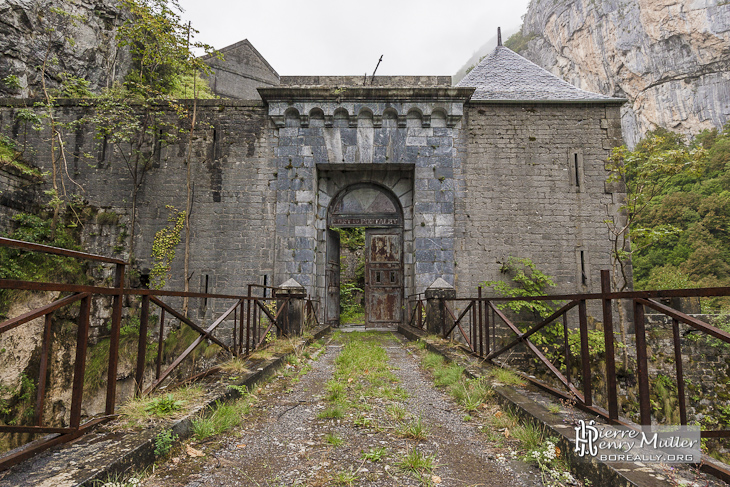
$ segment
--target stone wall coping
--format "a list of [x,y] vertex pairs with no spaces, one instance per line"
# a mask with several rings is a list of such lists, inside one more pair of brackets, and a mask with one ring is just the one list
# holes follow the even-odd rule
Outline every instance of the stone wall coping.
[[431,290],[452,290],[456,288],[447,282],[442,278],[438,278],[426,289]]
[[446,87],[452,86],[452,77],[440,75],[411,75],[377,76],[348,75],[322,76],[301,75],[299,76],[281,76],[280,81],[281,85],[312,86],[333,85],[359,87],[370,85],[384,87],[410,86],[429,87],[437,86]]
[[290,278],[278,287],[279,289],[284,290],[304,290],[305,288],[294,279]]
[[465,101],[469,99],[474,92],[475,88],[439,87],[355,87],[345,86],[341,87],[331,86],[308,87],[302,86],[288,86],[284,87],[266,87],[258,88],[258,91],[264,101],[313,100],[367,100],[371,101],[384,100],[406,100],[410,102],[421,100],[446,100]]
[[[257,100],[243,100],[223,98],[211,99],[197,100],[197,107],[264,107],[264,102]],[[35,103],[44,102],[42,98],[22,98],[0,97],[0,106],[6,107],[33,108]],[[92,107],[95,103],[95,98],[59,98],[54,101],[55,106],[67,107],[86,106]],[[194,101],[193,99],[176,99],[175,103],[192,106]],[[166,105],[161,102],[160,105]]]
[[609,98],[607,99],[592,99],[570,100],[515,100],[507,99],[473,100],[471,99],[466,102],[466,106],[477,105],[574,105],[596,106],[599,105],[623,105],[629,101],[623,98]]

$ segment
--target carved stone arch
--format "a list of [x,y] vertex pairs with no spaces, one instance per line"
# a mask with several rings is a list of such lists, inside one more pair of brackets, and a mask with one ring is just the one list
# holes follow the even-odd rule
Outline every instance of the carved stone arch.
[[349,126],[349,120],[350,116],[346,108],[339,107],[334,111],[333,118],[333,123],[334,127],[344,128]]
[[398,113],[396,109],[392,107],[388,107],[383,111],[382,120],[382,127],[390,127],[395,128],[398,124]]
[[448,118],[447,114],[445,110],[441,108],[437,108],[432,111],[430,119],[431,127],[446,127]]
[[420,109],[413,107],[408,112],[406,117],[407,121],[407,128],[421,128],[423,125],[423,115]]
[[325,115],[322,109],[318,107],[315,107],[310,110],[309,115],[309,123],[311,127],[325,127]]
[[373,112],[367,107],[362,107],[357,115],[357,120],[358,126],[365,127],[373,127],[375,122]]
[[328,210],[325,281],[326,292],[325,305],[325,318],[328,323],[335,325],[339,323],[339,299],[340,243],[339,234],[334,228],[346,228],[365,227],[365,292],[365,327],[395,327],[402,323],[404,294],[403,209],[397,196],[386,186],[371,182],[352,184],[341,190],[330,202]]
[[401,227],[403,223],[403,210],[400,202],[390,189],[375,183],[358,183],[349,186],[340,191],[331,201],[328,211],[328,226],[333,227]]
[[294,107],[291,107],[286,110],[284,115],[285,121],[285,127],[299,127],[301,124],[301,119],[300,115],[299,110]]

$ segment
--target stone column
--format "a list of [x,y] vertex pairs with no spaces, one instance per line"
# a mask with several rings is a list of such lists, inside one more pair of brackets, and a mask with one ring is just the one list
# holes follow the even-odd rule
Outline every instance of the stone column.
[[[300,335],[303,329],[304,317],[304,306],[306,295],[306,289],[294,279],[289,279],[278,288],[276,292],[277,304],[277,312],[283,307],[287,308],[280,312],[279,319],[282,332],[289,336],[293,336]],[[286,298],[289,298],[287,302]]]
[[446,329],[447,315],[445,299],[456,299],[456,292],[454,287],[441,278],[437,278],[425,291],[426,305],[426,328],[428,332],[442,335]]

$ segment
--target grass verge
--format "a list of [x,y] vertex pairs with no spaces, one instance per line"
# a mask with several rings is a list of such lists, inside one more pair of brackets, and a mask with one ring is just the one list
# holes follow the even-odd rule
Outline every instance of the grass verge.
[[120,407],[120,424],[124,427],[135,427],[147,422],[153,422],[157,420],[177,419],[187,414],[202,399],[204,392],[200,386],[190,386],[153,396],[134,398]]

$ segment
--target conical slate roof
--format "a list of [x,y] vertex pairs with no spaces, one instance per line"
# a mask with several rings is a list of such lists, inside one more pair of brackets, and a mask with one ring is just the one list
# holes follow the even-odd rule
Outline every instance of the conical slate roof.
[[561,79],[506,47],[499,45],[462,79],[456,86],[461,87],[476,87],[476,89],[470,100],[551,101],[607,101],[616,99],[603,95],[582,90]]

